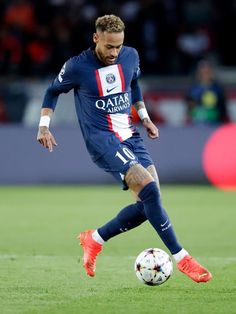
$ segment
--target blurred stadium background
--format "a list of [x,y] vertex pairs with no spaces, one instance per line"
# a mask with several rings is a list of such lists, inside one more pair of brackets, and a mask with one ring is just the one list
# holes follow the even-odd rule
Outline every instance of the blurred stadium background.
[[125,43],[135,47],[140,52],[142,76],[141,83],[146,104],[153,119],[159,126],[161,136],[159,141],[150,141],[144,136],[147,147],[151,152],[163,183],[208,183],[202,167],[202,151],[209,136],[218,125],[196,125],[189,122],[186,101],[186,94],[193,81],[196,67],[199,60],[207,58],[214,65],[217,77],[225,90],[227,102],[228,122],[236,122],[236,37],[234,33],[236,26],[236,1],[186,0],[179,1],[171,0],[90,1],[78,0],[1,0],[0,5],[0,140],[1,144],[0,165],[0,184],[89,183],[111,183],[113,179],[95,167],[87,154],[77,123],[73,105],[73,93],[61,96],[53,119],[52,126],[59,145],[52,155],[43,150],[36,142],[37,128],[42,99],[46,88],[68,58],[91,46],[95,20],[97,16],[113,13],[121,16],[126,24],[126,34]]

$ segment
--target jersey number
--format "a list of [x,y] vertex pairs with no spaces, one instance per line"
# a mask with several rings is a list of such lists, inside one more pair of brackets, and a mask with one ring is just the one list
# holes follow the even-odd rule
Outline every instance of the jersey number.
[[[123,153],[127,156],[125,157],[127,157],[132,160],[135,160],[135,157],[132,152],[128,149],[124,147],[125,148],[122,148]],[[123,162],[124,166],[129,160],[126,159],[121,153],[117,151],[116,155],[115,156],[119,158],[121,158],[119,159]]]

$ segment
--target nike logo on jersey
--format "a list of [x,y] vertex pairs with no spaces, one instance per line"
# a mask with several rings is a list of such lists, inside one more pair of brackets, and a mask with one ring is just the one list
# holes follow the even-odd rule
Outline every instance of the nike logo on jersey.
[[107,93],[109,93],[116,88],[118,87],[116,86],[114,87],[113,87],[109,89],[107,87],[107,91],[106,89]]

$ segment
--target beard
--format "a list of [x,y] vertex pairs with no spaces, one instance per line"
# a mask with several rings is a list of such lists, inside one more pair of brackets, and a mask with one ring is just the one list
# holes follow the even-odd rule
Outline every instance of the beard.
[[115,57],[111,57],[105,56],[103,54],[100,50],[95,48],[95,53],[97,57],[100,61],[106,65],[111,65],[115,63],[117,59],[117,57],[113,58]]

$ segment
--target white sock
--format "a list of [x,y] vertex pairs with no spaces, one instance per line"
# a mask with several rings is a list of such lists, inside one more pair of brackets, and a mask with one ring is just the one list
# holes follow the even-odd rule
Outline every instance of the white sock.
[[92,234],[92,236],[93,240],[102,245],[105,243],[103,242],[105,242],[99,234],[97,230],[95,230]]
[[173,255],[174,260],[175,258],[176,263],[178,263],[186,256],[190,254],[184,249],[181,249],[178,253],[174,254]]

